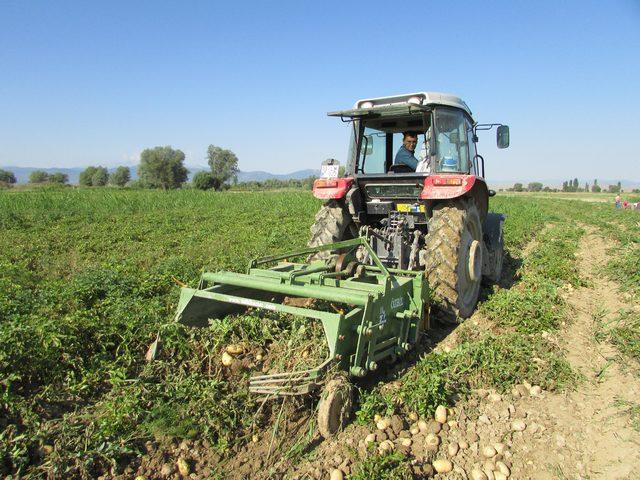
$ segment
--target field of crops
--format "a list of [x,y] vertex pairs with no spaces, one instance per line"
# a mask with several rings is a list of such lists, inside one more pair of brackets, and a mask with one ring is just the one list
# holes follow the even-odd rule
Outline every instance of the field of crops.
[[[188,439],[216,453],[216,463],[208,465],[208,476],[223,475],[226,464],[252,437],[270,427],[278,411],[261,410],[248,396],[245,383],[260,354],[286,360],[287,352],[310,352],[316,331],[299,320],[277,315],[244,315],[217,322],[207,329],[192,330],[171,322],[180,290],[175,281],[195,285],[202,270],[243,270],[250,258],[276,253],[306,244],[309,228],[320,203],[307,192],[226,192],[63,189],[0,193],[0,474],[6,476],[63,478],[130,477],[148,452]],[[447,351],[423,351],[408,368],[393,373],[402,385],[391,392],[384,385],[362,385],[355,420],[364,425],[376,415],[407,414],[431,415],[438,404],[450,405],[479,387],[505,392],[525,381],[553,392],[569,388],[579,380],[557,343],[547,340],[570,316],[561,288],[585,286],[573,256],[586,229],[594,229],[611,243],[610,261],[601,273],[619,282],[622,291],[636,302],[640,294],[640,213],[613,209],[611,205],[554,199],[498,196],[492,200],[491,209],[505,213],[506,271],[501,285],[484,289],[478,311],[492,327],[484,330],[461,329],[457,346]],[[632,361],[640,359],[640,321],[633,311],[623,321],[599,331]],[[368,460],[353,468],[353,478],[366,478],[366,471],[403,472],[403,461]],[[229,343],[242,343],[248,351],[243,364],[231,370],[220,365],[221,352]],[[293,459],[313,455],[313,430],[301,447],[286,452]],[[161,345],[156,361],[145,362],[146,349],[160,333]],[[300,404],[298,409],[312,411],[314,405]]]

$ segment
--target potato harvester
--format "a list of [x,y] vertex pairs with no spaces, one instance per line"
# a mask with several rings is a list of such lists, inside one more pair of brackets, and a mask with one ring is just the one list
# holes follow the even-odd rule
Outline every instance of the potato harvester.
[[[335,243],[310,247],[283,254],[254,259],[249,264],[246,273],[222,272],[203,272],[197,289],[183,286],[175,319],[185,325],[197,327],[207,326],[210,320],[241,312],[246,308],[260,309],[294,315],[321,321],[328,347],[328,358],[317,367],[307,370],[255,376],[250,377],[249,391],[261,398],[273,398],[321,393],[318,414],[318,424],[321,434],[326,437],[335,433],[345,424],[351,409],[353,389],[349,379],[362,377],[377,370],[381,361],[392,360],[412,349],[429,325],[429,290],[424,271],[413,271],[387,267],[371,244],[385,242],[384,238],[368,227],[362,227],[359,237]],[[307,302],[307,308],[283,303],[285,296],[319,300]],[[300,264],[288,259],[325,257],[328,251],[329,257]]]

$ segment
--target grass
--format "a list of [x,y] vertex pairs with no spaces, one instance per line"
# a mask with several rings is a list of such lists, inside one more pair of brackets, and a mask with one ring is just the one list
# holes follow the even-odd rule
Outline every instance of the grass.
[[346,477],[350,480],[367,480],[371,479],[390,480],[404,480],[413,478],[413,474],[408,464],[405,460],[405,456],[399,452],[388,452],[383,454],[373,454],[358,462],[356,467],[354,473]]
[[614,400],[614,404],[617,408],[621,409],[623,413],[627,415],[630,419],[632,427],[637,431],[640,432],[640,404],[635,402],[631,402],[618,398]]
[[[219,368],[220,353],[225,344],[241,341],[260,348],[281,342],[299,346],[309,339],[301,322],[273,315],[230,317],[205,329],[193,330],[171,323],[179,292],[173,277],[194,285],[202,268],[243,270],[249,257],[279,252],[293,245],[303,245],[318,202],[304,192],[243,194],[241,202],[239,195],[189,191],[171,192],[96,190],[42,190],[0,195],[0,333],[0,418],[6,419],[0,439],[0,473],[6,474],[92,477],[139,454],[145,439],[204,437],[223,453],[245,436],[253,420],[254,403],[246,397],[246,370],[228,378]],[[144,363],[144,352],[160,330],[161,334],[160,357],[151,364]],[[39,452],[49,444],[55,451],[43,457]]]
[[[224,455],[264,425],[256,424],[255,403],[248,397],[246,384],[257,351],[274,352],[271,368],[282,368],[305,350],[312,359],[320,330],[287,316],[249,314],[226,318],[203,329],[188,329],[172,322],[179,290],[173,278],[194,286],[202,270],[244,270],[249,258],[276,253],[306,244],[310,224],[320,204],[307,192],[169,192],[63,188],[0,191],[0,384],[0,476],[94,478],[113,468],[118,471],[143,452],[144,442],[193,438],[206,439]],[[462,329],[458,345],[448,352],[426,354],[404,373],[397,392],[381,387],[362,390],[357,417],[364,423],[378,413],[417,411],[424,415],[470,389],[489,386],[502,391],[525,380],[552,389],[570,386],[574,378],[561,353],[541,332],[557,330],[567,315],[558,289],[566,285],[581,286],[573,255],[582,231],[577,222],[597,227],[622,245],[611,269],[630,278],[625,288],[636,296],[638,218],[597,203],[585,208],[581,202],[496,196],[491,203],[493,210],[506,213],[505,234],[508,268],[514,269],[512,288],[485,290],[481,310],[491,322],[490,330],[480,333],[470,328]],[[397,454],[363,459],[351,478],[406,478],[406,463]],[[227,372],[220,365],[220,353],[229,342],[245,344],[250,367]],[[615,339],[631,353],[637,344],[637,324],[630,318],[619,324]],[[145,351],[160,331],[159,357],[152,363],[144,362]],[[302,439],[286,454],[298,458],[313,438],[308,430]],[[535,238],[536,245],[524,259],[523,250]]]

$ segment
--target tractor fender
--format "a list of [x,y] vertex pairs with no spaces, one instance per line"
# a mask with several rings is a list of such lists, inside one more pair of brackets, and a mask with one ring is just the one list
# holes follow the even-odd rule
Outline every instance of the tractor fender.
[[488,204],[489,192],[485,181],[483,178],[472,175],[458,174],[447,174],[445,175],[430,175],[425,178],[422,192],[420,194],[420,200],[426,200],[432,206],[439,202],[464,197],[473,198],[478,209],[482,222],[486,218],[488,210]]
[[334,199],[342,199],[354,183],[354,179],[350,177],[343,178],[322,178],[314,180],[313,189],[313,194],[315,198],[327,200]]

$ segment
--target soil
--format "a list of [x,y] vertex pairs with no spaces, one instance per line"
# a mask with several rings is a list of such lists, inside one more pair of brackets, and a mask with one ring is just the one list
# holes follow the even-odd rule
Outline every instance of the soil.
[[[235,452],[225,464],[222,477],[228,479],[306,478],[321,479],[348,476],[359,458],[365,458],[371,450],[398,449],[409,456],[413,473],[417,478],[458,479],[623,479],[640,478],[640,432],[635,430],[620,401],[636,402],[640,394],[640,367],[622,359],[616,349],[605,341],[597,341],[597,333],[603,324],[615,318],[620,309],[633,307],[626,303],[618,285],[606,279],[598,270],[607,263],[607,242],[589,228],[581,241],[577,255],[581,275],[587,286],[576,288],[566,285],[563,294],[572,316],[560,332],[548,336],[565,349],[567,359],[581,378],[574,390],[563,393],[548,392],[535,385],[516,385],[509,395],[480,389],[445,413],[447,418],[405,418],[395,415],[387,420],[387,424],[362,426],[353,423],[332,439],[323,441],[314,430],[315,411],[312,403],[288,404],[281,408],[273,408],[271,426]],[[149,478],[210,478],[222,458],[201,442],[183,442],[163,448],[152,446],[135,473]],[[448,349],[455,345],[461,328],[490,329],[492,324],[477,312],[458,329],[441,326],[432,331],[431,345],[439,349]],[[434,462],[437,458],[450,462],[451,473],[434,473]],[[514,282],[515,264],[502,275]],[[186,461],[188,471],[179,472],[179,458]],[[302,457],[290,454],[297,451],[310,454]],[[397,381],[388,383],[389,390],[397,387]]]
[[[530,478],[550,479],[555,478],[625,479],[637,477],[640,464],[640,432],[634,430],[629,419],[616,403],[620,401],[637,401],[640,391],[640,382],[633,372],[638,365],[629,365],[620,359],[617,350],[608,343],[595,341],[597,330],[612,320],[621,309],[631,307],[623,302],[619,286],[605,278],[598,270],[608,260],[607,243],[590,229],[583,238],[577,255],[582,276],[590,282],[589,286],[566,291],[565,299],[572,308],[574,317],[561,334],[571,366],[584,377],[577,390],[561,395],[548,395],[531,405],[539,412],[543,412],[551,421],[544,435],[530,446],[528,458],[532,463],[525,471]],[[541,465],[547,465],[546,471],[538,470]]]

